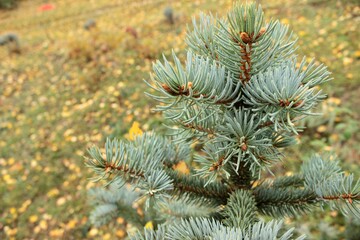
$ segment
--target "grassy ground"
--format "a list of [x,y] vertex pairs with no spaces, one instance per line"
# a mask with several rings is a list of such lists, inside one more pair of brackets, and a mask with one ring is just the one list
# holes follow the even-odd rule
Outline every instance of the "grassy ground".
[[[141,79],[148,78],[152,60],[161,57],[162,52],[169,54],[172,49],[183,54],[186,25],[200,11],[218,11],[221,16],[231,5],[231,1],[168,1],[150,0],[146,1],[102,0],[93,1],[81,0],[74,1],[68,0],[54,1],[54,9],[40,12],[41,0],[23,0],[16,9],[9,11],[0,11],[0,34],[11,32],[18,34],[21,46],[21,54],[10,53],[6,46],[0,46],[0,200],[0,238],[31,239],[110,239],[123,236],[121,221],[101,228],[91,227],[87,220],[89,209],[86,198],[86,190],[95,185],[87,179],[92,176],[84,166],[83,160],[87,147],[93,144],[102,145],[106,137],[124,137],[134,121],[140,122],[143,130],[161,128],[161,116],[150,111],[154,103],[142,94],[147,88]],[[295,171],[299,162],[315,151],[335,151],[344,162],[346,168],[360,175],[358,164],[360,157],[359,141],[360,99],[360,81],[359,77],[360,61],[359,33],[355,27],[359,25],[360,7],[355,5],[356,1],[297,1],[261,1],[267,17],[278,18],[289,25],[299,37],[299,55],[314,57],[329,66],[335,80],[324,86],[331,98],[322,106],[325,116],[307,123],[311,127],[301,136],[302,143],[291,151],[291,160],[285,162],[284,172]],[[301,230],[319,237],[332,228],[338,235],[333,234],[334,239],[342,238],[343,219],[332,219],[337,213],[332,211],[331,215],[319,213],[304,219]],[[162,12],[169,4],[174,8],[177,23],[173,26],[166,22]],[[89,19],[95,19],[98,26],[90,31],[83,30],[83,24]],[[323,218],[323,231],[315,218]],[[304,153],[304,147],[310,149]]]

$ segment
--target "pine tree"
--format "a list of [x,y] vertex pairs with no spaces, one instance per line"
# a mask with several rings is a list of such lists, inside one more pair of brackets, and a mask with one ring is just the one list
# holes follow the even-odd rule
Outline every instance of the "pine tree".
[[[96,180],[105,179],[110,186],[110,190],[99,189],[91,192],[96,206],[91,218],[95,224],[103,224],[114,216],[123,216],[134,225],[141,226],[151,220],[155,227],[137,231],[130,239],[291,239],[294,229],[282,231],[282,222],[276,219],[301,215],[317,207],[328,205],[346,215],[360,217],[360,182],[354,180],[353,174],[346,174],[339,166],[339,162],[331,156],[326,157],[314,156],[303,164],[299,173],[290,176],[264,177],[266,172],[271,172],[271,166],[283,159],[283,149],[296,143],[295,138],[302,129],[296,123],[307,116],[314,115],[313,110],[317,104],[326,98],[319,86],[332,78],[326,67],[318,64],[313,60],[308,64],[305,57],[298,63],[295,53],[296,39],[286,26],[277,21],[265,22],[262,8],[254,4],[238,5],[227,14],[227,18],[216,18],[211,15],[201,14],[199,20],[193,20],[193,29],[189,31],[186,40],[188,47],[184,65],[173,52],[171,60],[156,61],[153,66],[154,71],[147,83],[150,89],[148,95],[159,102],[156,111],[162,111],[172,126],[170,137],[159,136],[152,132],[140,135],[133,141],[107,140],[104,153],[97,147],[90,148],[86,163],[97,175]],[[173,168],[184,160],[190,170],[190,174],[181,174]],[[135,200],[144,202],[145,215],[139,215],[132,205]],[[195,143],[201,147],[201,151],[193,151],[191,146]],[[264,220],[267,215],[275,219],[269,222]]]

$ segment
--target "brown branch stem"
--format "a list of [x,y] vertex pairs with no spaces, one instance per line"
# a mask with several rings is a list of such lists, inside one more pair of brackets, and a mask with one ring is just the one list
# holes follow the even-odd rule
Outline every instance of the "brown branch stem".
[[128,173],[137,177],[144,177],[144,174],[141,172],[136,172],[130,169],[125,166],[126,167],[122,166],[115,166],[114,164],[106,163],[105,166],[105,171],[107,172],[113,170],[121,171],[127,173]]
[[360,200],[360,195],[354,195],[350,193],[351,194],[344,194],[337,196],[323,196],[322,199],[331,200],[337,200],[342,199],[347,200],[351,205],[354,199],[355,200]]
[[[176,92],[169,87],[168,85],[164,84],[162,84],[162,88],[168,93],[173,96],[190,96],[190,93],[189,88],[193,87],[192,86],[192,82],[190,82],[188,83],[188,87],[186,90],[184,86],[179,86],[178,88],[178,92]],[[195,93],[191,96],[194,98],[199,98],[203,97],[204,98],[215,99],[215,96],[209,97],[205,94],[201,94],[197,92],[193,92]],[[219,100],[214,103],[216,104],[226,104],[230,103],[234,101],[234,99],[226,99],[222,100]]]

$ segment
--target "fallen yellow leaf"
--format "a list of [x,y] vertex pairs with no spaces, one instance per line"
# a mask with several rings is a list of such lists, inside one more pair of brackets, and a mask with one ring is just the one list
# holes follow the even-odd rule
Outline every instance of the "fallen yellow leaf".
[[140,129],[140,125],[139,122],[135,121],[136,122],[133,122],[132,126],[129,131],[128,139],[130,140],[134,140],[136,136],[144,134],[142,133],[144,132]]
[[190,172],[190,171],[185,162],[183,161],[182,161],[178,163],[173,167],[174,169],[175,170],[183,174],[189,174]]
[[66,227],[69,229],[71,229],[75,228],[76,224],[77,224],[77,220],[73,220],[75,219],[71,220],[67,223]]
[[154,228],[153,225],[152,221],[150,221],[146,223],[145,226],[146,229],[153,229]]
[[89,236],[93,236],[92,237],[97,235],[98,233],[98,229],[97,228],[93,228],[89,231],[88,235],[89,233]]
[[31,223],[35,223],[38,219],[38,216],[34,215],[31,215],[29,218],[29,222]]
[[44,230],[48,227],[47,222],[45,220],[41,220],[39,224],[39,227]]
[[327,127],[323,125],[322,125],[317,128],[317,132],[322,133],[326,131],[327,129]]
[[64,229],[55,229],[50,231],[50,236],[53,237],[62,237],[64,232]]
[[59,190],[55,188],[53,189],[51,189],[47,194],[48,197],[53,197],[58,195],[59,194]]
[[63,197],[59,198],[56,202],[56,203],[58,206],[63,205],[66,201],[67,200]]
[[122,238],[126,235],[126,232],[123,230],[117,230],[115,234],[117,237]]

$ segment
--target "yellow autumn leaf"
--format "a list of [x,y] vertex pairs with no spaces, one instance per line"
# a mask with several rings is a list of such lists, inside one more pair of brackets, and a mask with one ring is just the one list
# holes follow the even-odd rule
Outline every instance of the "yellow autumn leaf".
[[306,32],[304,31],[299,31],[298,34],[301,38],[302,37],[306,35]]
[[254,181],[252,185],[253,189],[254,188],[260,184],[260,181]]
[[34,215],[31,215],[29,218],[29,222],[31,223],[35,223],[38,219],[38,216]]
[[348,57],[344,57],[343,60],[343,65],[345,66],[349,65],[353,63],[353,59]]
[[10,207],[10,213],[13,215],[17,213],[17,212],[16,208],[12,207],[11,209]]
[[117,230],[115,234],[117,237],[121,238],[125,237],[126,233],[125,231],[120,229],[121,230]]
[[281,18],[281,23],[284,24],[289,24],[289,19],[285,18],[283,18],[282,20]]
[[116,222],[119,224],[124,224],[125,221],[124,218],[123,218],[120,217],[116,219]]
[[355,54],[354,53],[355,57],[360,58],[360,50],[354,52],[356,53]]
[[39,224],[39,227],[44,230],[45,229],[49,226],[48,225],[46,221],[45,220],[41,220]]
[[136,122],[133,122],[132,126],[129,131],[128,139],[130,140],[134,140],[136,136],[144,134],[142,133],[144,132],[140,129],[140,125],[139,122],[135,121]]
[[346,78],[351,79],[353,78],[353,74],[351,73],[347,73],[346,76]]
[[8,165],[13,165],[15,163],[15,159],[13,158],[9,158],[8,161]]
[[341,99],[340,98],[332,97],[328,99],[329,104],[330,103],[334,103],[336,105],[340,105],[341,103]]
[[152,221],[150,221],[146,223],[145,226],[146,229],[153,229],[153,225]]
[[337,134],[331,134],[330,137],[331,140],[335,142],[338,141],[339,141],[339,135]]
[[332,151],[332,147],[330,146],[325,146],[324,149],[326,151]]
[[112,239],[112,237],[110,233],[106,233],[106,234],[102,236],[102,239],[104,240],[108,240]]
[[126,63],[130,64],[131,65],[135,63],[135,60],[132,58],[128,58],[127,60],[126,58]]
[[62,237],[64,233],[64,229],[53,229],[55,230],[51,230],[49,235],[52,237]]
[[173,167],[174,169],[175,170],[183,174],[189,174],[190,172],[190,171],[185,162],[183,161],[182,161],[178,163]]
[[63,205],[66,201],[67,200],[63,197],[60,197],[56,202],[56,203],[58,206]]
[[52,197],[56,196],[60,193],[58,189],[54,188],[55,189],[51,189],[47,194],[47,196],[51,198]]
[[88,234],[90,234],[88,235],[93,237],[97,235],[99,231],[98,230],[97,228],[92,228],[89,232]]
[[3,179],[5,182],[6,183],[9,185],[16,183],[15,182],[15,181],[9,174],[5,174],[3,177]]
[[330,212],[330,216],[335,217],[338,215],[338,211],[334,210]]
[[11,228],[7,226],[5,226],[4,229],[5,234],[8,236],[13,236],[17,234],[17,228]]
[[327,127],[323,125],[322,125],[317,128],[317,132],[322,133],[326,131],[327,129]]
[[35,234],[38,234],[41,230],[42,229],[38,226],[36,226],[36,228],[35,226],[33,230]]
[[75,219],[71,220],[66,224],[66,226],[68,229],[72,229],[75,228],[76,224],[77,224],[77,220],[73,220]]

